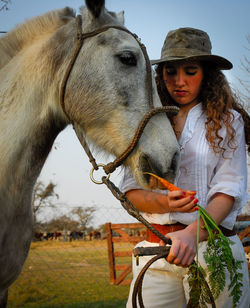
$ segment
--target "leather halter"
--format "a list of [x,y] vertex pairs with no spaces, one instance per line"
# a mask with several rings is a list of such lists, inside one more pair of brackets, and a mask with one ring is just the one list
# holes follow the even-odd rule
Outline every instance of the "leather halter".
[[143,53],[146,63],[146,76],[145,85],[148,90],[148,103],[151,110],[145,114],[139,125],[131,142],[126,150],[118,157],[114,161],[109,163],[103,167],[104,171],[108,174],[112,173],[118,166],[120,166],[133,150],[137,144],[142,134],[144,128],[148,122],[151,117],[156,114],[164,112],[169,114],[174,115],[178,113],[178,108],[173,106],[167,106],[156,108],[153,107],[153,100],[152,77],[151,66],[150,62],[145,46],[142,44],[137,35],[132,33],[124,27],[116,25],[108,25],[87,33],[82,33],[82,20],[81,15],[76,16],[77,32],[77,45],[75,51],[71,60],[69,63],[63,79],[61,84],[60,93],[60,103],[65,114],[70,122],[72,123],[77,136],[95,170],[97,170],[98,166],[86,142],[80,127],[77,123],[72,122],[65,109],[65,95],[67,83],[71,72],[75,62],[83,44],[85,39],[92,37],[106,31],[110,29],[117,29],[125,32],[131,35],[135,38],[139,45]]

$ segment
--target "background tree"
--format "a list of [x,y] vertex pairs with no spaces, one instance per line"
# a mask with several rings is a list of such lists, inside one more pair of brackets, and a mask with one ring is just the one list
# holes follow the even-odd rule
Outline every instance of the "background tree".
[[106,223],[101,225],[97,228],[100,232],[105,233],[106,233]]
[[73,209],[67,214],[63,214],[56,217],[54,217],[49,220],[45,222],[41,223],[37,220],[37,226],[41,225],[44,232],[67,231],[86,231],[86,232],[92,229],[90,225],[91,222],[93,218],[93,215],[96,209],[92,206],[93,207],[88,207],[84,208],[80,207],[77,207]]
[[53,218],[49,221],[46,224],[46,232],[62,231],[66,231],[77,230],[79,226],[79,221],[73,219],[67,215],[61,215],[61,216],[54,218]]
[[[241,68],[247,77],[243,79],[242,78],[238,78],[238,80],[244,91],[240,91],[240,96],[242,101],[242,105],[247,108],[246,109],[250,114],[250,58],[249,54],[250,50],[250,34],[248,34],[246,38],[247,42],[247,47],[245,47],[247,52],[247,53],[243,58],[241,61]],[[249,199],[246,205],[243,209],[242,211],[242,215],[250,215],[250,201]],[[250,167],[250,157],[248,156],[247,155],[248,163],[248,171]],[[249,175],[249,170],[248,173]]]
[[79,222],[78,229],[80,231],[87,230],[89,226],[93,219],[93,215],[96,210],[97,209],[93,206],[90,206],[85,208],[81,207],[77,207],[73,209],[72,209],[71,213],[72,217],[77,218],[75,219]]
[[244,93],[241,92],[242,99],[243,99],[249,110],[250,106],[250,58],[249,54],[250,50],[250,34],[248,34],[246,38],[247,42],[247,45],[246,49],[248,53],[246,54],[248,55],[244,55],[243,59],[241,61],[241,68],[244,72],[246,75],[246,79],[238,78],[238,80],[244,91]]
[[8,10],[9,9],[8,6],[11,2],[11,0],[0,0],[0,11],[4,10]]
[[34,223],[34,229],[35,231],[38,226],[38,214],[41,214],[42,211],[47,208],[53,208],[55,207],[54,200],[56,196],[57,200],[59,196],[55,193],[55,189],[56,185],[55,184],[51,182],[46,186],[40,181],[37,181],[34,188],[33,193],[32,207]]

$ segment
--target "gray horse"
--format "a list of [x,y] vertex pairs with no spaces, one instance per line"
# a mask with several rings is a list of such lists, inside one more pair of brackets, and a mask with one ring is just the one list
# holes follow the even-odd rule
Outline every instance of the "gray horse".
[[[0,39],[0,195],[0,307],[6,307],[8,288],[19,275],[28,253],[32,236],[32,213],[31,208],[32,190],[57,135],[70,123],[76,123],[89,142],[117,157],[127,148],[143,115],[150,110],[147,101],[148,90],[145,85],[146,72],[144,55],[136,39],[127,32],[112,28],[85,40],[70,74],[65,91],[64,109],[59,102],[62,80],[68,65],[72,58],[77,42],[77,31],[75,14],[72,9],[66,8],[34,18],[15,28]],[[148,179],[144,176],[144,171],[152,171],[171,180],[175,177],[178,154],[178,144],[166,114],[158,114],[149,121],[137,146],[125,162],[132,170],[138,182],[146,188]],[[104,6],[104,1],[89,0],[81,11],[82,17],[82,32],[86,33],[107,25],[117,25],[123,28],[123,14],[109,13]],[[155,85],[153,82],[153,102],[155,108],[161,106]]]

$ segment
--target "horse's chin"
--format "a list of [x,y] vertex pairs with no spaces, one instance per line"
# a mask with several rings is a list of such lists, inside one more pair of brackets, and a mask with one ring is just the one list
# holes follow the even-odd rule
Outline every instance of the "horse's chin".
[[146,176],[142,174],[142,173],[139,169],[135,169],[137,170],[134,170],[134,177],[137,183],[144,188],[149,189],[150,189],[149,182],[149,181]]

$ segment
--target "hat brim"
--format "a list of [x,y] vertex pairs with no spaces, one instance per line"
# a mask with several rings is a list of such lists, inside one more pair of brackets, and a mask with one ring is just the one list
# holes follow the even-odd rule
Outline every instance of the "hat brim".
[[153,65],[166,62],[171,62],[188,61],[192,60],[197,61],[201,61],[214,63],[220,70],[228,70],[232,69],[233,66],[231,62],[224,58],[216,55],[197,55],[199,56],[180,57],[166,57],[161,59],[155,60],[151,60],[151,65]]

